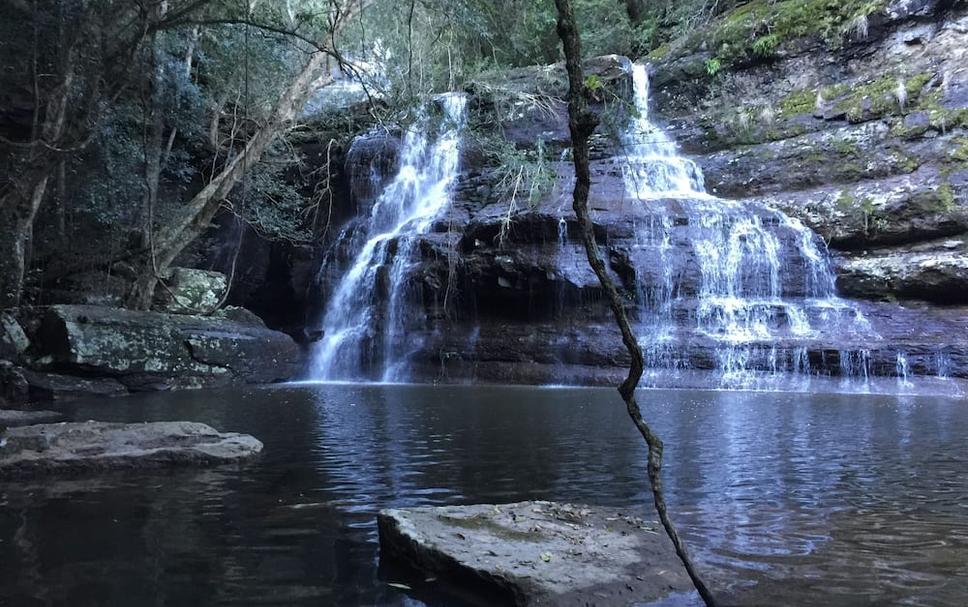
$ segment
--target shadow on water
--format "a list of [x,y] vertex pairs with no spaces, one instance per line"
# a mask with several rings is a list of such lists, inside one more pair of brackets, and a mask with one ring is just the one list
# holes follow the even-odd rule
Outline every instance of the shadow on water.
[[[75,417],[125,421],[191,419],[258,436],[267,448],[257,460],[237,468],[106,475],[34,482],[0,483],[0,604],[23,605],[453,605],[459,602],[426,584],[411,595],[387,584],[395,575],[379,568],[375,513],[380,507],[549,499],[645,509],[651,502],[643,467],[644,451],[614,390],[462,387],[324,385],[159,394],[68,405]],[[671,507],[698,560],[732,605],[965,605],[968,582],[968,410],[964,401],[943,398],[648,390],[642,400],[667,444],[666,482]],[[673,597],[662,605],[690,605],[689,597]]]

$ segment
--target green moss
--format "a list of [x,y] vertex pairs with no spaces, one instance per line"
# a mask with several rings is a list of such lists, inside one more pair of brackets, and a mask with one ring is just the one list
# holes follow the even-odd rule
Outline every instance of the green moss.
[[718,57],[729,62],[740,62],[756,57],[772,57],[784,42],[806,37],[821,37],[834,46],[840,45],[846,31],[855,19],[869,15],[885,5],[887,0],[754,0],[733,10],[714,25],[712,31],[697,33],[692,42],[696,47],[703,41],[712,40]]
[[924,191],[911,196],[908,202],[908,206],[914,214],[920,215],[925,214],[939,214],[948,213],[955,209],[956,205],[954,192],[949,183],[943,182],[937,189]]
[[954,161],[968,166],[968,137],[960,137],[952,141],[954,147],[949,155],[949,158]]
[[918,169],[921,163],[918,158],[902,153],[897,156],[898,158],[897,165],[901,172],[906,173],[912,173]]
[[[855,122],[888,115],[903,114],[918,107],[924,87],[933,76],[929,71],[905,78],[899,75],[887,75],[869,82],[851,85],[842,85],[825,90],[824,99],[833,100],[835,110],[844,113],[850,121]],[[903,101],[899,98],[899,83],[903,85],[906,97]]]
[[895,109],[900,110],[900,106],[895,94],[897,87],[897,79],[890,76],[886,76],[874,81],[857,86],[848,94],[835,102],[835,111],[845,113],[848,119],[853,122],[861,121],[867,116],[875,116],[891,113]]
[[815,108],[816,100],[816,92],[808,89],[801,89],[792,92],[780,100],[779,106],[780,116],[785,118],[805,114],[812,113]]
[[[842,162],[837,169],[841,177],[848,180],[858,180],[864,177],[867,171],[865,166],[863,164],[856,162]],[[828,163],[829,165],[829,157],[825,157]]]
[[816,165],[821,166],[829,163],[829,157],[827,154],[820,152],[813,152],[803,157],[803,161],[811,165]]
[[751,46],[751,50],[755,55],[766,58],[771,57],[775,54],[780,42],[779,37],[775,34],[771,34],[759,37],[754,40]]
[[909,99],[914,99],[919,97],[923,89],[934,76],[933,72],[923,72],[910,77],[905,82],[905,86]]
[[855,141],[844,139],[842,140],[836,140],[833,145],[834,149],[839,156],[854,158],[861,158],[862,152]]
[[949,212],[955,209],[955,198],[954,193],[950,185],[946,182],[939,187],[937,192],[940,205],[940,210],[943,212]]
[[671,47],[669,43],[665,42],[659,46],[648,53],[647,58],[653,61],[659,61],[663,59],[669,55],[671,51]]

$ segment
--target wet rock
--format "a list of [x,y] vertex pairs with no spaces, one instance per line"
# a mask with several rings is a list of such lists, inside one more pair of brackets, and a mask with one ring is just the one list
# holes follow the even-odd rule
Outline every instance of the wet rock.
[[114,378],[80,377],[55,373],[38,372],[23,368],[22,375],[28,386],[29,401],[48,401],[71,400],[91,396],[111,397],[127,394],[128,390],[125,385]]
[[19,405],[28,402],[30,398],[29,391],[29,385],[24,375],[24,370],[10,361],[0,360],[0,404],[4,404]]
[[[179,315],[86,306],[52,306],[35,310],[39,320],[32,342],[29,367],[32,371],[56,374],[42,377],[33,383],[52,392],[71,391],[71,387],[91,390],[98,395],[114,391],[117,383],[135,391],[247,383],[266,383],[288,379],[296,373],[301,361],[300,349],[288,335],[267,329],[247,316],[240,322],[217,317]],[[85,379],[114,380],[89,383]]]
[[228,287],[227,277],[223,273],[191,268],[175,267],[170,269],[164,285],[160,285],[156,291],[156,307],[165,312],[188,314],[207,314],[217,309]]
[[[942,304],[963,304],[968,288],[959,254],[936,243],[962,239],[968,231],[968,165],[965,160],[968,107],[968,10],[963,4],[897,1],[870,14],[867,36],[853,32],[833,46],[821,37],[782,41],[782,50],[768,60],[736,61],[711,78],[705,62],[718,52],[706,47],[672,48],[651,58],[653,117],[706,172],[706,189],[737,200],[631,200],[624,189],[623,152],[603,144],[594,150],[590,207],[598,240],[610,271],[629,299],[629,312],[636,323],[644,304],[663,298],[670,282],[677,297],[671,315],[678,333],[674,347],[645,342],[651,363],[679,382],[680,370],[705,371],[724,367],[722,344],[698,330],[696,293],[705,277],[694,248],[697,227],[722,213],[724,223],[756,220],[780,243],[782,299],[798,306],[820,335],[782,330],[797,311],[771,310],[773,342],[752,342],[738,354],[760,373],[799,371],[830,376],[856,372],[846,358],[859,355],[880,372],[891,374],[896,357],[906,353],[924,369],[941,368],[931,357],[951,359],[951,376],[968,377],[968,343],[957,336],[963,325],[941,306],[907,307],[909,297]],[[412,293],[413,328],[397,350],[414,352],[408,361],[414,380],[610,383],[627,360],[594,273],[589,268],[570,206],[574,175],[566,156],[554,154],[568,144],[562,69],[557,65],[522,68],[483,76],[468,87],[472,126],[480,131],[497,130],[518,148],[531,152],[543,140],[556,183],[535,200],[511,199],[499,186],[501,171],[482,151],[466,152],[451,206],[421,240],[408,291]],[[831,327],[851,326],[841,317],[864,302],[815,301],[809,292],[810,270],[791,245],[790,225],[770,210],[776,208],[815,231],[838,261],[840,294],[872,301],[877,341]],[[628,99],[627,61],[603,57],[598,74],[609,94]],[[334,250],[320,274],[323,294],[336,282],[346,248]],[[659,246],[647,233],[669,220],[669,238]],[[742,282],[755,281],[765,269],[743,266]],[[704,213],[703,204],[720,204],[729,212]],[[623,124],[621,108],[609,124]]]
[[220,433],[207,425],[193,422],[162,422],[131,424],[85,422],[35,425],[6,430],[0,437],[0,477],[26,477],[46,474],[191,465],[203,466],[234,462],[253,456],[261,451],[262,443],[249,435],[233,433]]
[[949,175],[947,180],[936,169],[924,168],[910,175],[792,192],[785,192],[760,198],[766,202],[801,220],[806,225],[820,234],[832,249],[857,250],[874,246],[903,245],[934,239],[959,235],[968,231],[968,185],[952,183]]
[[660,599],[673,592],[690,591],[691,584],[659,524],[616,509],[536,501],[512,504],[409,508],[380,511],[378,518],[382,559],[403,563],[419,572],[438,576],[441,582],[458,586],[493,604],[526,605],[634,605]]
[[845,258],[841,261],[838,285],[842,292],[849,296],[870,299],[879,299],[889,296],[918,299],[946,304],[968,304],[968,242],[964,239],[953,239],[940,242],[930,248],[923,246],[870,252],[861,256]]
[[60,422],[65,420],[66,416],[61,413],[53,411],[37,410],[8,410],[0,409],[0,429],[40,424],[47,424]]

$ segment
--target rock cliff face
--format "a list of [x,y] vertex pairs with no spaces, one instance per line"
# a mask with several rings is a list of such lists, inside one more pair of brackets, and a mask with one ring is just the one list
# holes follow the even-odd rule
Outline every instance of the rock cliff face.
[[208,317],[134,311],[86,305],[57,305],[21,311],[18,316],[3,316],[5,330],[0,333],[0,344],[10,344],[0,364],[0,399],[16,403],[40,400],[53,400],[95,395],[112,396],[134,391],[150,391],[227,385],[235,383],[266,383],[288,379],[295,375],[302,359],[302,352],[289,336],[266,328],[262,321],[244,309],[227,309]]
[[[968,99],[968,10],[963,2],[907,0],[876,3],[874,13],[859,15],[824,34],[792,39],[771,38],[775,45],[766,56],[741,55],[710,77],[709,64],[725,52],[719,44],[744,31],[750,40],[764,39],[765,2],[753,2],[711,25],[700,44],[691,39],[653,54],[657,107],[687,153],[695,155],[705,171],[710,189],[725,196],[762,199],[801,219],[825,238],[841,263],[840,286],[846,295],[876,299],[918,299],[947,304],[968,304],[968,289],[963,288],[968,264]],[[780,3],[780,10],[794,11],[793,3]]]
[[[968,79],[968,9],[955,2],[886,2],[832,42],[827,33],[774,41],[768,57],[716,58],[722,50],[686,40],[649,58],[656,115],[705,173],[707,191],[731,200],[726,221],[747,217],[780,244],[780,253],[793,261],[778,279],[784,295],[797,299],[806,319],[785,318],[786,308],[770,312],[773,334],[743,351],[742,367],[764,373],[801,372],[824,375],[917,374],[968,378],[968,266],[966,262],[968,223]],[[470,126],[464,140],[462,171],[450,207],[421,238],[410,281],[412,327],[405,339],[420,345],[409,359],[410,378],[542,383],[600,383],[614,380],[627,360],[596,280],[587,265],[571,208],[564,74],[560,67],[513,69],[469,86]],[[657,294],[671,258],[679,268],[672,284],[679,302],[667,313],[674,323],[685,327],[702,315],[695,295],[706,278],[691,239],[704,225],[703,205],[728,203],[678,197],[641,202],[626,195],[621,131],[630,119],[630,65],[624,58],[606,57],[589,62],[595,104],[603,122],[593,141],[592,210],[598,236],[616,280],[625,287],[633,313]],[[648,332],[644,340],[657,370],[654,383],[688,384],[690,373],[728,368],[715,341],[697,332],[665,349]],[[856,299],[832,308],[812,301],[806,264],[798,256],[791,228],[775,211],[801,221],[822,237],[834,255],[840,295]],[[348,156],[353,171],[366,176],[392,174],[399,138],[385,132],[360,138]],[[506,186],[525,170],[488,151],[488,137],[503,137],[544,170],[520,188]],[[323,306],[348,252],[337,243],[325,259],[314,301]],[[792,4],[754,1],[714,24],[702,39],[716,41],[719,27],[735,28],[752,13],[756,30],[761,8]],[[664,225],[668,236],[662,251],[642,239],[643,226]],[[365,211],[379,182],[366,177],[352,202]],[[823,331],[797,334],[791,327],[804,320]],[[865,318],[866,328],[860,331],[849,316]]]

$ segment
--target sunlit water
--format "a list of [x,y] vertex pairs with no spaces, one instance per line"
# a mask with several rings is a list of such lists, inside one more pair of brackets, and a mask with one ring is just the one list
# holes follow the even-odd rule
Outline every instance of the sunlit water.
[[[430,584],[415,584],[411,593],[387,585],[398,575],[380,567],[374,514],[379,507],[549,499],[597,504],[644,512],[650,502],[644,471],[643,448],[613,390],[327,385],[154,395],[84,403],[69,408],[81,419],[132,420],[194,419],[225,429],[252,433],[265,442],[265,453],[250,464],[205,470],[111,474],[54,481],[0,483],[0,605],[460,605]],[[698,560],[719,593],[732,605],[923,605],[960,607],[968,603],[968,412],[965,401],[937,398],[673,391],[647,391],[640,397],[667,445],[666,483],[671,507]]]

